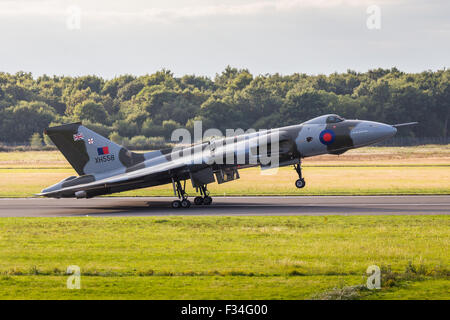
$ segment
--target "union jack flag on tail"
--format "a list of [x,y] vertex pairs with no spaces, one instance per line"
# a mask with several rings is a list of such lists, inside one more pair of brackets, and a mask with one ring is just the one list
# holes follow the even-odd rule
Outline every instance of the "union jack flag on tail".
[[84,138],[83,134],[81,133],[76,133],[78,134],[74,134],[73,137],[74,141],[76,141],[83,140]]

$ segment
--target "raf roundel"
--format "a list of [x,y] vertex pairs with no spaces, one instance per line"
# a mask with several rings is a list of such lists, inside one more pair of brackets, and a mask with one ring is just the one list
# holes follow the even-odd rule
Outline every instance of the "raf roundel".
[[322,144],[329,145],[333,143],[335,139],[335,134],[332,130],[326,129],[328,130],[323,130],[320,134],[319,138]]

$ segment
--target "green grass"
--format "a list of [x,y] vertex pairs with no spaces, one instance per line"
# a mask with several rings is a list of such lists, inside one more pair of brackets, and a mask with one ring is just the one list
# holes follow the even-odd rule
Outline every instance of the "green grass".
[[[9,299],[47,298],[66,299],[102,298],[145,299],[309,299],[335,288],[365,284],[364,272],[369,265],[389,266],[393,272],[403,272],[409,263],[420,267],[421,277],[400,278],[394,286],[387,286],[380,291],[364,294],[364,299],[381,298],[449,298],[448,255],[450,217],[444,216],[398,216],[260,217],[222,217],[70,218],[5,218],[0,220],[0,298]],[[69,290],[65,288],[67,276],[63,273],[69,265],[79,265],[82,273],[81,290]]]
[[[295,171],[290,168],[281,168],[275,173],[267,175],[258,168],[245,169],[240,171],[241,179],[219,185],[215,183],[208,186],[213,196],[264,195],[369,195],[392,194],[450,194],[450,166],[441,166],[403,167],[399,166],[379,167],[305,167],[303,173],[306,180],[306,187],[300,190],[294,187],[294,182],[297,178]],[[0,169],[0,197],[28,197],[39,192],[43,189],[75,173],[72,169]],[[169,196],[173,195],[172,185],[164,185],[151,188],[139,189],[122,193],[112,194],[116,196]],[[196,192],[191,186],[190,182],[187,182],[187,192],[192,195]]]
[[[323,277],[319,276],[303,277],[264,277],[256,278],[252,277],[232,276],[223,277],[217,276],[182,277],[176,276],[136,277],[127,276],[121,277],[94,277],[82,276],[81,290],[68,290],[65,283],[67,276],[10,276],[4,280],[0,279],[0,299],[147,299],[198,299],[202,300],[215,299],[234,299],[238,297],[242,299],[300,299],[314,295],[316,290],[326,290],[330,285],[342,283],[342,277],[335,276]],[[345,283],[355,283],[361,277],[349,277]]]
[[363,299],[379,299],[388,300],[392,299],[401,300],[411,300],[413,299],[418,300],[441,299],[450,300],[450,285],[448,277],[446,279],[435,279],[431,278],[414,282],[408,281],[400,285],[400,287],[371,292],[371,295],[367,295],[367,297],[363,297]]
[[[392,194],[450,194],[450,146],[427,145],[416,147],[369,147],[352,150],[340,156],[326,155],[304,159],[303,166],[303,173],[307,183],[304,189],[298,190],[293,185],[298,176],[291,167],[281,168],[277,171],[262,171],[258,168],[240,170],[241,179],[220,185],[210,183],[209,188],[213,195],[369,195]],[[57,182],[71,175],[76,175],[59,151],[32,151],[30,152],[0,152],[0,197],[28,197]],[[136,190],[113,195],[120,196],[172,196],[172,185],[156,187]],[[194,194],[193,188],[188,188],[188,193]]]

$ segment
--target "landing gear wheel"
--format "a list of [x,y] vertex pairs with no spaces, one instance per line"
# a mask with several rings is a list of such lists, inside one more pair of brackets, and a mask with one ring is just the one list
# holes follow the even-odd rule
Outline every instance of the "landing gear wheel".
[[301,162],[299,160],[299,163],[294,165],[294,169],[295,169],[300,179],[296,180],[295,185],[297,188],[301,188],[305,187],[306,184],[304,178],[302,176]]
[[182,201],[181,199],[181,207],[184,208],[189,208],[191,206],[191,202],[187,199],[183,199]]
[[172,202],[171,206],[172,208],[176,208],[176,209],[181,207],[182,206],[182,202],[178,200],[176,200]]
[[204,201],[203,198],[203,197],[198,196],[194,198],[194,204],[197,205],[202,205]]
[[205,196],[203,200],[203,204],[206,205],[210,205],[212,202],[212,198],[209,196]]
[[302,178],[297,180],[296,179],[295,185],[297,188],[301,188],[305,187],[305,183],[306,185],[304,178]]

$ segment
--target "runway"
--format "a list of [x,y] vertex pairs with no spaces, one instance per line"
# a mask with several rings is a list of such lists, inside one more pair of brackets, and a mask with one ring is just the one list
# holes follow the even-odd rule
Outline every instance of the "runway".
[[191,216],[200,215],[225,216],[282,215],[419,215],[450,214],[450,196],[445,195],[441,196],[329,196],[255,197],[215,197],[212,206],[197,206],[193,205],[187,209],[173,209],[169,206],[174,197],[146,197],[138,198],[104,197],[89,199],[56,199],[34,198],[0,198],[0,217],[59,217],[82,216],[160,216],[183,215]]

